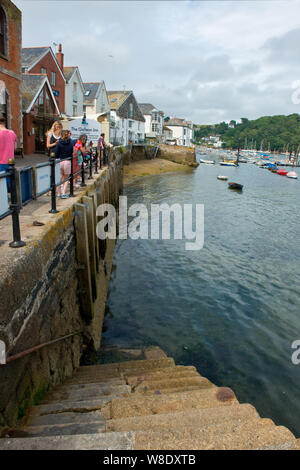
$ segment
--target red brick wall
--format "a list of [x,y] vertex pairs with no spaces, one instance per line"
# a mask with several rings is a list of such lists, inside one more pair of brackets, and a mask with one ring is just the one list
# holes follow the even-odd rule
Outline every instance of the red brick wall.
[[59,96],[55,97],[59,108],[60,112],[65,112],[65,82],[52,56],[50,52],[40,60],[38,64],[33,67],[28,73],[41,73],[41,67],[46,69],[48,80],[51,85],[51,72],[56,72],[56,85],[51,88],[58,91],[59,91]]
[[0,80],[4,82],[10,98],[10,105],[8,111],[8,120],[10,124],[9,127],[13,129],[18,138],[19,146],[22,142],[22,115],[21,92],[21,51],[22,29],[22,20],[21,11],[9,0],[1,0],[1,4],[6,14],[7,18],[8,38],[7,49],[8,53],[6,57],[0,56]]

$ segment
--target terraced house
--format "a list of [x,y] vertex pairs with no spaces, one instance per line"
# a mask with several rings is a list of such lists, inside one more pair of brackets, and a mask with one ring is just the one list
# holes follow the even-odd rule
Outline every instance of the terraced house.
[[108,91],[108,95],[111,112],[111,119],[110,142],[115,145],[126,145],[129,143],[137,143],[144,142],[145,136],[145,119],[132,91]]
[[[36,89],[35,85],[38,79],[36,81],[25,78],[27,75],[40,77],[40,84],[43,88],[39,92],[35,106],[31,109],[25,110],[24,121],[24,151],[31,153],[36,151],[41,152],[45,151],[46,139],[45,135],[55,119],[65,111],[65,86],[66,80],[61,67],[63,64],[63,55],[60,44],[59,52],[55,55],[50,47],[44,47],[22,48],[22,68],[24,83],[23,91],[29,95],[27,97],[30,102],[35,98]],[[29,113],[32,118],[32,122],[28,123],[25,115]],[[30,90],[30,85],[34,83],[34,86]],[[41,79],[47,77],[47,82]]]
[[22,146],[22,116],[21,93],[21,51],[22,29],[22,18],[21,11],[9,0],[1,0],[0,7],[0,99],[1,113],[6,119],[6,123],[7,127],[12,129],[16,133],[18,140],[18,146]]
[[159,110],[150,103],[139,103],[139,107],[144,115],[145,121],[145,137],[147,141],[152,142],[162,142],[163,134],[164,112]]

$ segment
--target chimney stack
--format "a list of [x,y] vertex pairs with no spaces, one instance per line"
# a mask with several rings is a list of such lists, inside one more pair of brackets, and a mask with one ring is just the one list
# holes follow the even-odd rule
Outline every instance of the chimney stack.
[[64,62],[64,54],[62,52],[62,44],[59,44],[58,52],[56,53],[56,57],[58,64],[60,67],[63,72]]

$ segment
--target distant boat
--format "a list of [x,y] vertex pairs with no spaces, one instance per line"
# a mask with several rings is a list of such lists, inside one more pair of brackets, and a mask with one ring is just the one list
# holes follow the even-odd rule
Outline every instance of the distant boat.
[[207,164],[215,164],[215,161],[209,160],[200,159],[200,161],[199,159],[200,163]]
[[298,177],[297,173],[293,171],[291,171],[287,173],[287,177],[290,178],[297,179]]
[[233,182],[229,182],[228,185],[229,189],[241,190],[243,189],[243,185]]
[[220,165],[223,166],[230,166],[237,167],[237,165],[233,162],[229,162],[223,161],[225,162],[220,162]]
[[217,179],[226,181],[228,178],[227,176],[226,176],[221,175],[217,176]]

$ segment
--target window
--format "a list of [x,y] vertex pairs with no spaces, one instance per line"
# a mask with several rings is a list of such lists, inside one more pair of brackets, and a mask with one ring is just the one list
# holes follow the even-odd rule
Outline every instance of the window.
[[51,85],[54,86],[56,85],[56,74],[55,72],[51,72]]
[[46,68],[41,67],[41,74],[46,74]]
[[77,116],[77,106],[75,105],[73,105],[73,116]]
[[156,123],[152,123],[152,132],[158,132],[159,128],[158,129],[158,124]]
[[124,119],[122,119],[122,128],[124,128]]
[[128,123],[128,127],[131,128],[132,128],[132,121],[129,120]]
[[7,54],[7,26],[6,15],[3,8],[0,5],[0,53],[2,56],[6,56]]
[[158,113],[157,112],[153,112],[152,116],[152,120],[155,121],[159,120],[158,119]]
[[133,118],[133,103],[130,103],[129,106],[129,118]]
[[[75,81],[73,84],[73,101],[76,102],[78,101],[77,90],[77,84]],[[74,116],[77,114],[73,114]]]

